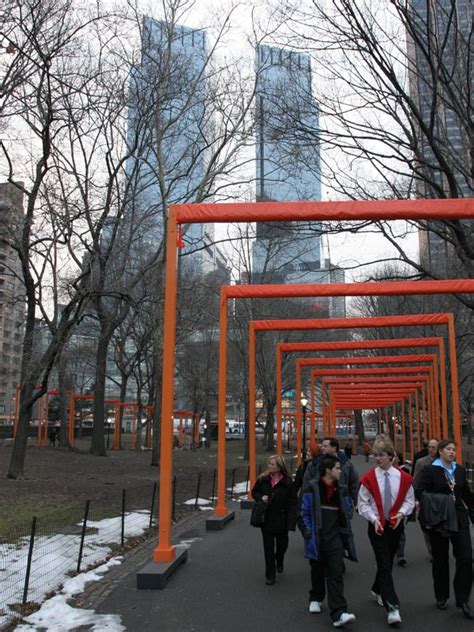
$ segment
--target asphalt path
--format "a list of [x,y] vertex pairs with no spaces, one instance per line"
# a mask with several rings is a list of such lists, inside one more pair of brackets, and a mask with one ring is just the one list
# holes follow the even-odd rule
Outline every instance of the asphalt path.
[[[175,542],[187,541],[189,545],[189,560],[177,570],[163,591],[136,590],[136,568],[132,568],[95,609],[102,614],[119,614],[126,629],[131,632],[250,632],[268,630],[272,632],[329,630],[333,628],[325,602],[321,614],[308,613],[309,563],[303,556],[303,541],[299,532],[290,533],[290,544],[285,560],[285,571],[273,586],[265,586],[263,549],[260,530],[249,526],[250,511],[236,508],[236,518],[221,531],[205,532],[205,516]],[[401,605],[402,624],[398,628],[412,632],[474,632],[474,621],[466,620],[457,608],[452,594],[447,611],[436,609],[432,587],[431,567],[418,523],[408,523],[407,528],[406,567],[394,567],[394,578]],[[397,627],[387,625],[385,609],[377,605],[369,594],[375,571],[374,557],[368,540],[366,521],[356,515],[352,521],[359,558],[359,563],[346,562],[345,593],[349,608],[356,616],[356,622],[344,628],[360,632],[376,632]],[[354,461],[361,474],[366,468],[362,457],[355,457]]]

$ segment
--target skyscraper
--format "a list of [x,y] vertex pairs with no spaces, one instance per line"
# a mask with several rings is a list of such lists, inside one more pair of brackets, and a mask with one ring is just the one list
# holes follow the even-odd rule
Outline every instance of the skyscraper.
[[[410,71],[410,91],[419,112],[419,120],[414,119],[420,159],[417,171],[423,177],[418,181],[417,192],[421,197],[439,197],[443,195],[462,197],[473,196],[471,118],[474,75],[472,39],[473,5],[471,0],[411,0],[411,12],[408,24],[408,59]],[[456,273],[455,257],[448,244],[442,224],[431,222],[429,231],[420,231],[420,249],[422,262],[442,275],[452,275]]]
[[[257,74],[257,111],[256,156],[257,201],[317,201],[321,199],[320,150],[319,137],[319,111],[317,103],[312,95],[312,76],[310,59],[308,55],[282,48],[259,44],[257,48],[256,70]],[[321,243],[321,224],[316,222],[290,224],[272,223],[258,223],[253,251],[253,278],[255,282],[321,283],[344,279],[343,271],[331,266],[330,262],[323,261]],[[314,302],[314,309],[325,314],[345,314],[345,300],[320,301]]]
[[[131,186],[130,201],[125,220],[132,224],[132,230],[136,230],[140,250],[145,243],[156,247],[163,237],[163,214],[168,205],[195,201],[204,180],[206,149],[206,106],[207,90],[206,67],[208,56],[205,31],[159,21],[146,17],[143,24],[142,52],[140,63],[134,67],[130,84],[130,97],[128,143],[134,151],[127,164],[127,176]],[[187,227],[185,239],[190,248],[202,248],[207,236],[207,244],[213,237],[213,227],[194,224]],[[202,262],[213,257],[205,247],[195,256]]]
[[25,297],[21,277],[21,264],[17,253],[8,244],[12,236],[16,234],[23,215],[23,195],[13,184],[0,184],[0,252],[0,351],[0,420],[5,421],[14,417],[15,403],[14,399],[16,387],[20,382],[20,373],[22,353],[22,340],[25,315]]

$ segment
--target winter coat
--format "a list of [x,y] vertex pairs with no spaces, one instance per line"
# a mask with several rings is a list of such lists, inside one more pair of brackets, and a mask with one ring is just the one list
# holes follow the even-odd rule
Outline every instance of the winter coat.
[[[349,460],[343,451],[338,451],[337,457],[341,464],[341,468],[342,472],[339,481],[339,486],[346,502],[346,510],[351,519],[353,514],[353,509],[357,504],[359,484],[359,476],[351,460]],[[305,473],[303,483],[303,489],[306,487],[310,480],[314,479],[319,480],[320,475],[319,470],[319,457],[315,457],[308,466]]]
[[[321,507],[321,486],[320,479],[313,478],[305,484],[300,500],[297,524],[305,539],[304,546],[304,556],[310,559],[319,560],[323,541],[328,534],[325,522],[325,511]],[[345,557],[353,561],[357,561],[357,557],[351,527],[351,523],[346,510],[346,504],[340,486],[336,484],[336,490],[331,504],[338,507],[336,524],[332,525],[332,535],[334,535],[334,528],[338,530]]]
[[297,494],[302,487],[305,473],[309,462],[308,460],[304,459],[301,464],[297,469],[295,475],[294,482],[294,486]]
[[[454,488],[455,504],[458,516],[459,526],[466,527],[469,522],[469,516],[474,522],[474,495],[469,486],[467,480],[466,469],[457,463],[454,472],[454,478],[455,484]],[[440,465],[426,465],[418,474],[414,484],[415,496],[418,500],[422,501],[423,494],[427,492],[432,493],[451,494],[450,488],[447,482],[444,470]]]
[[252,490],[252,495],[255,501],[261,501],[262,497],[266,495],[269,497],[265,513],[264,525],[262,529],[267,532],[273,534],[285,533],[289,530],[295,530],[296,524],[297,496],[293,482],[290,478],[284,477],[272,488],[270,475],[258,478]]

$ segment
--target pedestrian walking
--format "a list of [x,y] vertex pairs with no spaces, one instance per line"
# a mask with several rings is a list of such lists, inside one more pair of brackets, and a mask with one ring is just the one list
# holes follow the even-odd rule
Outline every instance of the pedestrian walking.
[[298,517],[298,525],[304,537],[304,556],[309,559],[311,571],[311,589],[309,595],[309,613],[320,613],[327,590],[329,612],[334,627],[341,627],[355,621],[355,615],[349,612],[344,594],[343,574],[344,570],[344,554],[353,561],[357,561],[352,535],[350,522],[346,509],[346,504],[339,483],[342,474],[341,463],[334,455],[325,454],[319,458],[318,477],[306,481],[303,490]]
[[348,442],[344,448],[344,451],[348,459],[351,459],[352,455],[352,447],[350,443]]
[[369,461],[369,457],[372,450],[372,447],[370,443],[371,442],[365,441],[363,446],[363,450],[365,458],[365,462],[367,462]]
[[392,461],[395,454],[394,446],[388,438],[380,437],[374,443],[373,449],[377,465],[361,478],[358,500],[358,513],[368,521],[368,536],[374,552],[377,568],[376,575],[371,590],[372,596],[380,606],[384,606],[388,614],[387,621],[390,626],[401,622],[400,605],[395,589],[392,574],[393,562],[404,527],[403,520],[412,513],[415,506],[414,491],[412,485],[412,477],[404,471],[393,467]]
[[49,429],[48,434],[49,442],[49,446],[55,447],[57,435],[56,431],[57,430],[53,427]]
[[294,484],[295,490],[297,494],[303,485],[304,475],[306,471],[308,464],[314,459],[312,458],[318,457],[320,453],[320,449],[318,444],[313,444],[307,447],[306,452],[303,458],[301,465],[297,469],[294,480]]
[[[404,528],[399,540],[399,544],[396,555],[397,563],[400,566],[404,567],[407,565],[407,561],[405,553],[406,541],[406,529]],[[393,466],[398,468],[409,474],[410,474],[410,469],[408,465],[404,462],[402,452],[397,451],[392,461]],[[409,516],[403,520],[404,527],[406,526]]]
[[[417,480],[422,469],[427,465],[431,465],[436,457],[438,449],[438,440],[433,438],[429,440],[427,446],[428,454],[417,459],[414,468],[414,486],[416,489]],[[423,524],[420,521],[420,527],[422,531],[425,544],[429,557],[430,561],[432,561],[432,557],[431,542],[429,534]],[[419,505],[418,500],[415,504]]]
[[340,461],[342,473],[339,481],[339,485],[346,503],[346,509],[351,520],[354,508],[357,503],[359,480],[359,476],[351,460],[349,460],[343,451],[339,450],[339,442],[337,438],[329,436],[323,438],[321,449],[321,456],[318,458],[314,458],[308,466],[305,473],[303,487],[305,487],[307,482],[312,479],[319,479],[319,461],[322,456],[329,454],[336,457]]
[[465,468],[456,462],[456,443],[451,440],[440,440],[437,455],[432,464],[424,467],[418,474],[415,485],[416,498],[420,501],[420,521],[428,532],[431,544],[432,556],[432,569],[436,606],[443,611],[447,609],[450,590],[449,551],[449,542],[451,541],[456,562],[456,569],[453,584],[456,605],[467,619],[474,619],[474,615],[469,604],[472,581],[472,551],[470,535],[469,520],[474,518],[474,496],[468,484]]
[[264,503],[266,507],[263,526],[261,527],[264,552],[266,585],[274,585],[276,577],[276,572],[283,573],[284,569],[284,558],[289,542],[288,534],[289,530],[295,530],[296,524],[297,496],[291,476],[284,459],[279,455],[269,457],[267,467],[257,480],[252,490],[252,495],[255,501]]
[[412,466],[412,476],[415,476],[415,468],[418,460],[425,457],[429,454],[428,445],[429,442],[425,440],[422,444],[422,448],[414,454]]

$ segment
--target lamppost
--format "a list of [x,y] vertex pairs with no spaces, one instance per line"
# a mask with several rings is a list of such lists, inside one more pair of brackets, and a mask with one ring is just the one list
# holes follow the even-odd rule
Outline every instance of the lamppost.
[[302,397],[300,401],[301,401],[302,411],[302,419],[303,427],[302,436],[303,450],[303,454],[307,453],[306,452],[306,416],[308,400],[304,397]]

